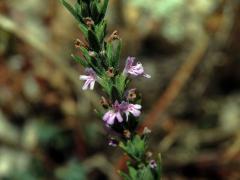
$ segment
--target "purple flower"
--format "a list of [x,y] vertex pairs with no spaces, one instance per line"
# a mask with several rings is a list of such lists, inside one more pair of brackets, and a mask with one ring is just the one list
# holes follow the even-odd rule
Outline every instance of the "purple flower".
[[157,164],[155,160],[150,160],[149,164],[150,168],[154,169],[157,168]]
[[112,107],[114,108],[111,110],[107,111],[103,117],[103,119],[107,124],[108,125],[113,125],[115,121],[116,118],[119,121],[117,122],[122,122],[123,120],[121,113],[121,107],[119,103],[117,102],[119,101],[115,101],[114,105]]
[[141,111],[142,106],[138,104],[130,104],[127,102],[125,102],[123,101],[120,106],[122,111],[126,114],[127,117],[127,121],[128,119],[129,113],[134,114],[132,115],[136,117],[140,116],[141,112],[140,109]]
[[130,74],[134,76],[143,76],[147,78],[151,78],[151,76],[147,74],[144,73],[144,69],[141,63],[139,63],[138,61],[136,65],[133,65],[135,58],[136,57],[128,57],[126,61],[125,67],[123,73],[127,75],[128,74]]
[[86,75],[80,75],[80,80],[84,80],[85,82],[82,88],[83,90],[87,90],[88,89],[93,90],[95,83],[95,82],[97,78],[95,71],[91,68],[86,68],[85,71]]
[[118,145],[118,141],[115,139],[111,138],[109,141],[108,145],[114,147],[116,147]]
[[129,104],[129,103],[124,101],[119,104],[118,101],[115,101],[114,105],[112,107],[114,108],[111,110],[107,111],[103,117],[103,119],[107,124],[108,125],[113,125],[116,119],[119,121],[117,122],[122,122],[123,120],[122,113],[125,113],[127,118],[126,120],[128,120],[129,113],[134,114],[132,115],[136,117],[140,116],[141,112],[140,109],[142,108],[141,105],[137,104]]

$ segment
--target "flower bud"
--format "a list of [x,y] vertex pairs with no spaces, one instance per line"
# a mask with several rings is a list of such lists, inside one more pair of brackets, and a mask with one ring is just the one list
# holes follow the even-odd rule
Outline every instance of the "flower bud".
[[87,46],[84,42],[79,39],[76,39],[74,43],[76,49],[77,47],[77,49],[83,47],[87,47]]
[[148,127],[144,127],[143,133],[144,135],[152,133],[151,132],[151,131]]
[[104,108],[108,108],[109,106],[109,104],[106,98],[102,96],[100,102],[101,104]]
[[109,37],[107,40],[109,42],[113,41],[114,40],[119,40],[120,39],[119,34],[117,30],[113,31],[113,32]]
[[114,75],[114,68],[113,67],[109,67],[107,71],[108,78],[109,77],[113,77]]
[[124,137],[128,139],[131,137],[131,132],[128,130],[124,130],[123,133]]
[[94,25],[94,21],[89,17],[87,17],[83,19],[86,25],[90,28]]
[[136,89],[130,89],[127,94],[127,99],[129,100],[133,100],[137,97],[136,93]]

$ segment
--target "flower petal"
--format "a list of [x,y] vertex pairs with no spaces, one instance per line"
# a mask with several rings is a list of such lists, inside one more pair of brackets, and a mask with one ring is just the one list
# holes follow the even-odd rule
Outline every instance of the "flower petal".
[[132,104],[135,109],[141,109],[143,107],[141,105],[137,104]]
[[86,80],[82,88],[83,90],[87,90],[89,85],[91,81],[87,80],[87,82]]
[[140,116],[141,113],[142,112],[136,109],[129,111],[136,117]]
[[89,77],[90,76],[84,75],[80,75],[79,79],[82,80],[87,80]]
[[95,81],[93,80],[90,84],[90,90],[93,90],[94,89]]
[[119,111],[118,113],[117,111],[116,116],[118,120],[118,122],[122,122],[123,120],[123,119],[121,115]]
[[111,116],[110,114],[108,121],[107,119],[107,123],[110,125],[113,125],[114,123],[114,122],[116,115],[115,113],[111,113]]
[[143,74],[143,76],[147,78],[151,78],[151,75],[147,74]]

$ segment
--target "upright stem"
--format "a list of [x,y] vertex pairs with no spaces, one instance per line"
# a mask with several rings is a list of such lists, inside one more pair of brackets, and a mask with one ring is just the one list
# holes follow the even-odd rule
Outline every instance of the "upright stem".
[[127,163],[128,169],[128,173],[120,172],[123,178],[127,180],[151,180],[160,179],[161,170],[160,159],[156,161],[152,158],[152,153],[148,149],[148,139],[150,130],[146,128],[139,134],[136,132],[139,125],[139,118],[142,106],[141,103],[141,95],[134,89],[129,89],[129,84],[132,77],[140,76],[150,78],[150,75],[144,73],[143,67],[141,63],[134,64],[135,57],[128,57],[123,71],[121,71],[119,65],[121,49],[121,40],[117,31],[112,32],[110,36],[107,37],[107,23],[104,18],[108,4],[108,0],[77,0],[74,6],[70,5],[66,0],[61,0],[62,3],[76,19],[85,39],[81,40],[77,39],[75,45],[82,53],[83,57],[73,55],[73,59],[84,67],[86,68],[86,75],[81,75],[80,79],[85,81],[83,88],[82,90],[93,89],[96,81],[101,86],[106,95],[101,99],[101,103],[104,110],[97,112],[100,118],[104,121],[106,126],[114,132],[116,136],[110,135],[112,136],[108,144],[112,146],[117,146],[132,159]]

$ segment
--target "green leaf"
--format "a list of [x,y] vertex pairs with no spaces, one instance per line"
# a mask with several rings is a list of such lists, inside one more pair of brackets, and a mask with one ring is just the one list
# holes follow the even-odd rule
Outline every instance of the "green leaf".
[[98,23],[99,13],[97,6],[97,2],[93,1],[91,1],[90,4],[91,16],[95,23]]
[[102,73],[101,70],[96,63],[97,62],[93,62],[96,60],[92,60],[94,59],[89,55],[89,51],[85,48],[84,47],[80,47],[80,49],[83,54],[83,55],[85,58],[88,64],[91,68],[93,68],[94,71],[96,71],[96,73],[101,74]]
[[87,61],[78,56],[71,54],[73,55],[71,55],[75,62],[76,61],[78,63],[80,63],[83,67],[87,68],[85,67],[88,67],[88,63],[86,62]]
[[139,136],[140,135],[135,135],[133,139],[129,140],[124,144],[125,143],[120,143],[119,146],[120,147],[130,156],[134,158],[135,160],[140,161],[144,154],[146,149],[145,142],[146,141]]
[[106,62],[109,67],[113,67],[113,62],[112,64],[113,58],[113,46],[111,42],[110,42],[106,44],[106,53],[107,55]]
[[122,42],[123,41],[119,40],[114,42],[116,42],[116,45],[114,49],[114,55],[113,59],[114,59],[113,63],[113,67],[117,68],[119,64],[121,51],[122,46]]
[[121,175],[124,179],[125,180],[132,180],[130,176],[127,174],[121,171],[118,173],[120,173],[120,177]]
[[96,28],[95,32],[96,30],[96,34],[98,38],[100,43],[103,42],[104,39],[106,35],[106,29],[107,25],[106,21],[102,21],[100,24],[96,25],[95,29]]
[[121,74],[120,74],[116,76],[115,79],[115,85],[118,91],[120,98],[122,98],[124,94],[126,87],[126,79],[127,77]]
[[144,168],[139,170],[138,173],[138,179],[141,180],[154,180],[154,177],[150,168],[145,166]]
[[103,5],[101,9],[101,12],[99,18],[101,21],[103,19],[106,13],[107,8],[108,6],[109,0],[104,0]]
[[90,10],[88,8],[88,4],[85,2],[83,1],[82,0],[80,5],[81,7],[81,14],[83,18],[88,17],[90,17],[90,14],[88,10]]
[[60,0],[62,4],[66,7],[66,10],[67,8],[69,12],[79,21],[80,21],[80,19],[77,13],[73,7],[68,3],[64,0]]
[[96,52],[100,52],[101,48],[101,46],[97,37],[93,31],[89,29],[88,32],[88,38],[90,47]]
[[98,81],[99,83],[102,87],[105,92],[110,96],[111,96],[112,88],[113,85],[111,79],[109,78],[110,77],[104,76]]
[[107,62],[109,65],[110,66],[114,68],[115,69],[117,69],[119,64],[121,49],[122,45],[121,47],[121,42],[120,40],[117,40],[107,43],[106,47],[107,55]]
[[77,14],[79,21],[80,19],[80,24],[82,22],[83,24],[84,22],[81,16],[82,12],[81,14],[81,7],[79,3],[75,3],[75,13]]
[[135,169],[131,166],[128,167],[129,174],[132,179],[137,179],[137,175],[138,173],[136,169]]
[[81,30],[85,38],[88,38],[88,29],[83,23],[79,23],[79,27]]

